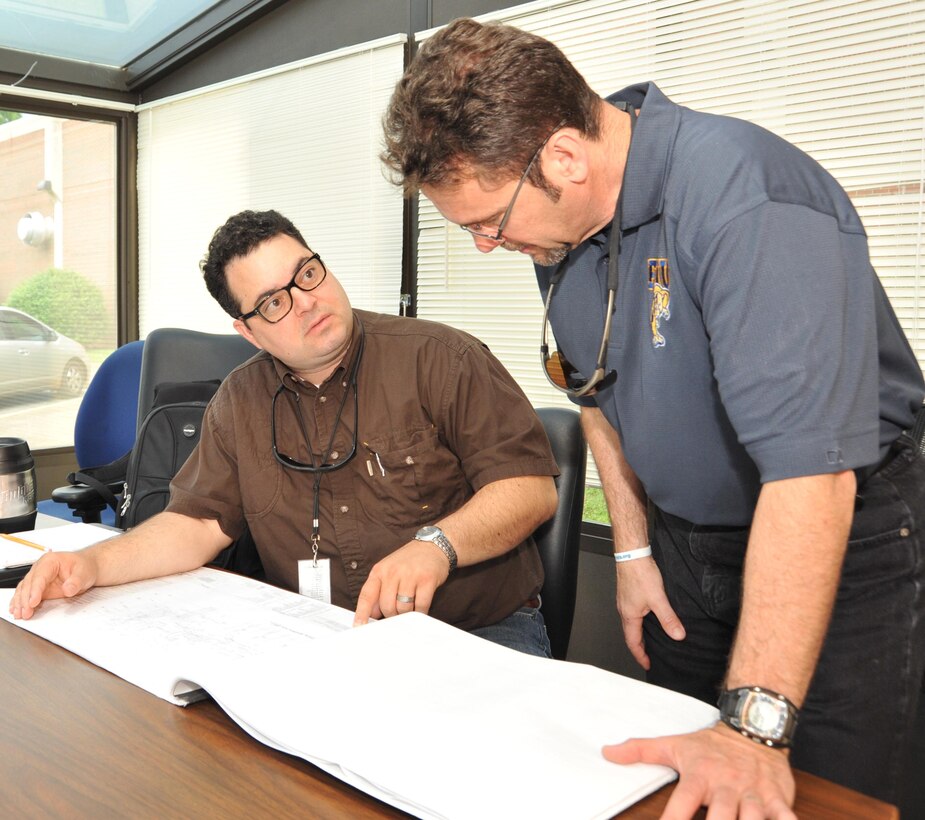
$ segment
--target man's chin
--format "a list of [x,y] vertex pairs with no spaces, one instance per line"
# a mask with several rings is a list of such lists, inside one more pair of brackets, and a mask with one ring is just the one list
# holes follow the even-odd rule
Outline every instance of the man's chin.
[[571,248],[567,245],[562,245],[550,248],[542,248],[537,246],[514,244],[516,243],[503,243],[502,246],[505,250],[523,253],[531,258],[534,263],[543,266],[553,266],[558,264],[563,261],[568,254]]

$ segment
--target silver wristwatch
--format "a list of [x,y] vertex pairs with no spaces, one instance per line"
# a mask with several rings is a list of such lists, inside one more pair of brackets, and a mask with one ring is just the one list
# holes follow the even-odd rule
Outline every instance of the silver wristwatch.
[[722,693],[718,702],[721,720],[747,738],[771,747],[785,748],[792,746],[793,740],[799,717],[799,711],[791,701],[779,693],[757,686],[752,686],[727,690]]
[[457,555],[451,543],[442,530],[442,529],[436,526],[425,526],[418,530],[414,537],[415,540],[431,542],[441,550],[445,555],[449,562],[449,572],[451,573],[456,569],[457,563]]

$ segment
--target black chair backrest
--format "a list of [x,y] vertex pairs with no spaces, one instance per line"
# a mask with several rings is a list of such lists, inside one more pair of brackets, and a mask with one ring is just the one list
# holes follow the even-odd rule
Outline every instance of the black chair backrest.
[[143,352],[139,392],[137,426],[138,430],[153,405],[156,386],[160,384],[170,382],[221,380],[237,366],[258,352],[252,344],[238,334],[214,334],[179,328],[158,328],[150,332],[146,338]]
[[554,658],[564,660],[567,653],[576,602],[579,552],[586,466],[586,447],[580,424],[580,414],[575,410],[559,408],[538,408],[537,412],[544,426],[560,471],[556,481],[559,498],[555,515],[536,530],[534,536],[544,568],[545,580],[541,593],[542,601],[541,607]]

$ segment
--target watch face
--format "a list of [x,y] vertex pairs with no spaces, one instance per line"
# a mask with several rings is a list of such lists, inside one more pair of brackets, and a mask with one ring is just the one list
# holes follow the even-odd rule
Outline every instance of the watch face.
[[775,740],[780,739],[783,735],[787,714],[786,706],[774,698],[762,693],[749,692],[742,710],[742,723],[745,728],[763,737]]
[[418,530],[415,537],[417,539],[432,539],[441,534],[441,530],[437,526],[428,525],[430,526],[425,526]]

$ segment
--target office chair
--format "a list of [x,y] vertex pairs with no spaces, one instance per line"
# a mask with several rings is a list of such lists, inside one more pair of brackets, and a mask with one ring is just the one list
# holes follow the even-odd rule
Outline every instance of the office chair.
[[[139,350],[140,364],[132,393],[134,401],[131,407],[123,406],[123,424],[131,426],[131,434],[123,451],[117,453],[108,461],[99,461],[94,464],[111,464],[113,469],[95,477],[116,496],[120,494],[129,459],[117,460],[130,452],[144,420],[153,406],[156,388],[163,384],[213,380],[220,381],[235,367],[257,352],[255,347],[237,334],[213,334],[178,328],[159,328],[150,332]],[[88,523],[100,521],[101,510],[113,524],[115,516],[104,497],[92,487],[78,483],[71,486],[56,488],[51,497],[74,510],[73,515]],[[78,457],[80,466],[86,466]],[[76,481],[85,480],[77,476]]]
[[214,334],[178,328],[158,328],[150,332],[146,338],[138,396],[137,419],[138,429],[153,406],[156,386],[164,383],[217,380],[222,380],[237,366],[258,352],[257,348],[238,334]]
[[545,579],[541,592],[541,608],[554,658],[562,660],[566,658],[576,602],[580,535],[584,498],[584,488],[586,465],[586,447],[577,410],[559,408],[538,408],[537,413],[543,423],[560,471],[556,484],[559,497],[557,509],[553,517],[536,530],[534,537],[544,567]]
[[[76,416],[74,434],[75,455],[80,470],[114,461],[130,449],[135,439],[138,392],[144,341],[134,341],[119,347],[102,362],[87,388]],[[66,503],[52,499],[39,500],[37,507],[39,512],[71,521],[78,514]],[[94,520],[110,525],[114,523],[114,511],[103,503],[95,505],[96,514]]]

